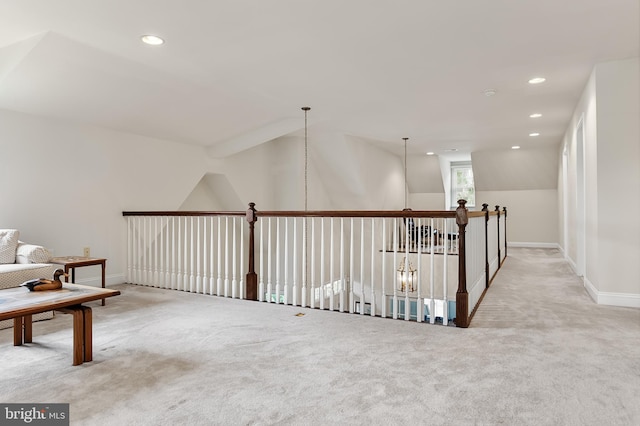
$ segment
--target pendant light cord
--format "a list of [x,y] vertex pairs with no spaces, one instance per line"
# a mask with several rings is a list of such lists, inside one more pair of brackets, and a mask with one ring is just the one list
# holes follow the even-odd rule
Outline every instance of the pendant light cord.
[[307,114],[311,107],[302,107],[305,116],[304,149],[304,210],[307,211],[308,209],[308,142],[307,129],[308,123],[307,118]]
[[404,139],[403,137],[404,143],[404,207],[406,210],[408,206],[407,201],[408,188],[407,175],[407,142],[408,138],[406,136]]
[[[304,210],[308,211],[308,143],[307,126],[308,128],[307,114],[311,107],[303,107],[301,108],[304,112],[305,119],[304,130]],[[306,288],[307,283],[309,280],[309,274],[308,257],[307,255],[309,242],[308,237],[308,217],[304,217],[304,231],[303,262],[304,270],[302,274],[303,280],[303,289]]]

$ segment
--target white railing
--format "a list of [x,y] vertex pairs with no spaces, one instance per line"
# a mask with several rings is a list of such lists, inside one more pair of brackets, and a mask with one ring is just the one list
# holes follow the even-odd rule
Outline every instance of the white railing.
[[487,251],[488,257],[489,279],[493,278],[497,272],[500,266],[500,260],[498,250],[498,212],[489,212],[489,219],[487,223],[488,246]]
[[486,220],[485,215],[469,217],[468,225],[466,227],[466,283],[469,296],[468,311],[470,317],[473,310],[479,302],[487,286],[486,277],[486,267],[485,246],[487,238],[485,230]]
[[246,228],[243,212],[241,217],[224,215],[204,216],[195,214],[186,216],[172,216],[168,214],[134,215],[127,216],[127,282],[148,286],[230,297],[243,297],[246,266],[244,249]]
[[[256,256],[258,279],[258,300],[274,303],[410,320],[447,323],[454,316],[446,315],[449,306],[455,307],[457,283],[457,238],[455,218],[411,218],[412,222],[399,217],[334,217],[272,216],[261,214],[256,224]],[[407,273],[399,272],[402,263]]]
[[[127,222],[127,282],[144,285],[235,298],[249,298],[265,302],[413,321],[448,324],[454,319],[457,325],[467,326],[492,277],[500,266],[499,244],[498,229],[507,221],[496,212],[467,212],[463,202],[456,212],[259,212],[252,207],[246,212],[124,212]],[[463,280],[458,274],[464,270]]]

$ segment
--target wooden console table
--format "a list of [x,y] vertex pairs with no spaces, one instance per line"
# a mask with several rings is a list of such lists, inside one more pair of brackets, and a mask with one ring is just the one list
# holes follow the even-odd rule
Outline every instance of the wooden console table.
[[118,295],[121,293],[117,290],[99,288],[65,283],[62,289],[30,292],[26,287],[20,287],[0,290],[0,320],[14,319],[14,346],[32,342],[32,315],[43,312],[54,310],[73,314],[73,365],[79,365],[85,362],[92,361],[92,312],[90,307],[81,305],[84,303]]
[[[65,256],[61,257],[55,257],[50,260],[50,263],[59,264],[64,266],[64,271],[67,275],[71,269],[71,282],[75,284],[75,268],[89,266],[100,265],[102,274],[102,283],[101,281],[102,288],[105,288],[105,277],[106,259],[102,258],[97,258],[77,256]],[[102,306],[105,306],[105,299],[102,299]],[[64,281],[69,282],[69,277],[66,277]]]

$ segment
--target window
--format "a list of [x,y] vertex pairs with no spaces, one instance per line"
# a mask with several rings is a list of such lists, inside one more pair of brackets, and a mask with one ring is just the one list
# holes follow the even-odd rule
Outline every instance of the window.
[[466,207],[475,207],[475,191],[473,173],[471,162],[451,162],[451,207],[455,209],[458,205],[457,200],[462,199],[467,201]]

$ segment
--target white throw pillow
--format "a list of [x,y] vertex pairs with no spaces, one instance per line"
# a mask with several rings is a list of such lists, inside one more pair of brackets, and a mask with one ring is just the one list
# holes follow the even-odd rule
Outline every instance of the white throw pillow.
[[19,241],[16,252],[16,263],[21,264],[38,264],[47,263],[51,260],[52,256],[50,252],[44,247],[39,245],[35,245],[29,244]]
[[11,264],[15,263],[16,253],[18,242],[19,235],[19,231],[15,229],[0,229],[0,264]]

